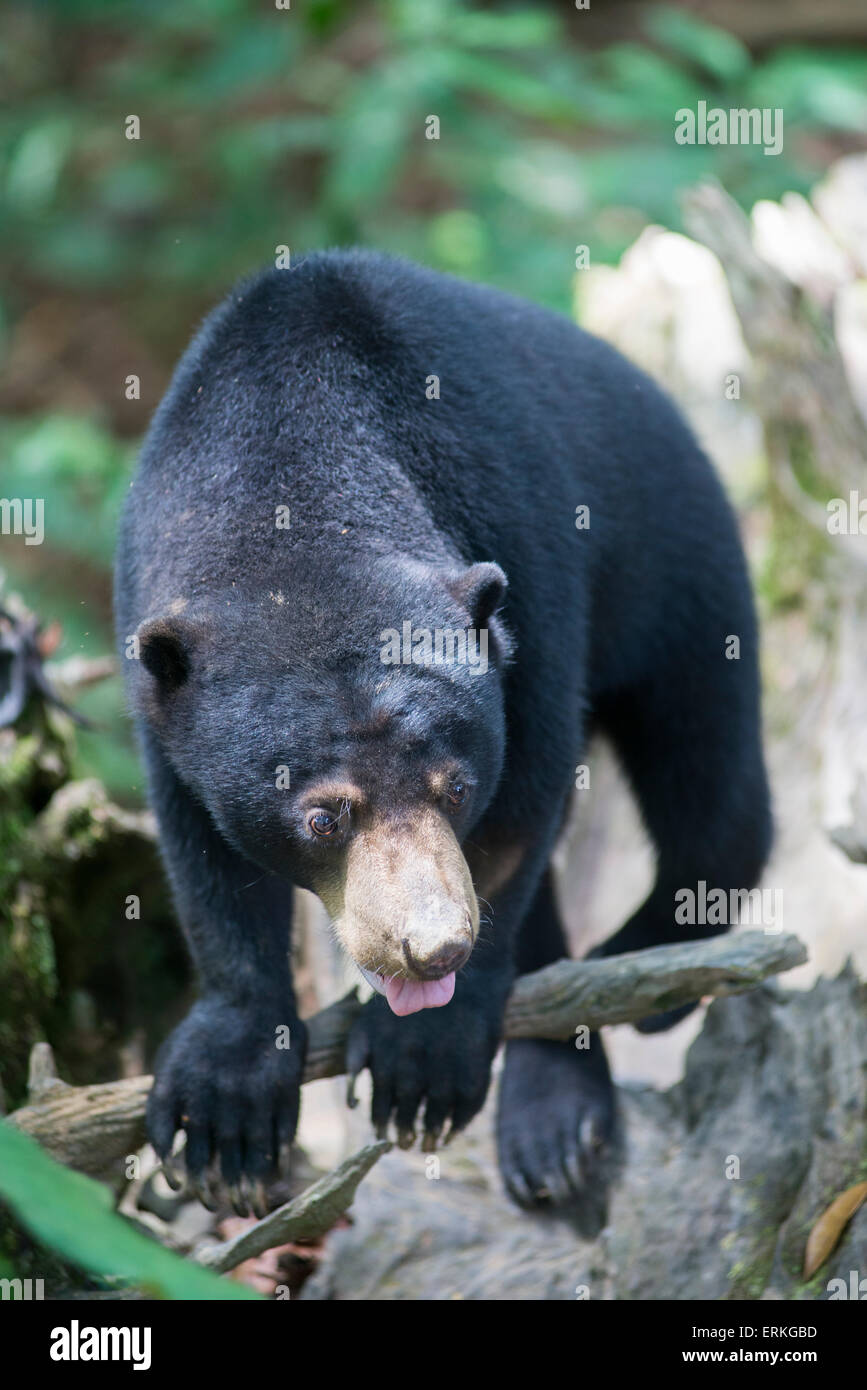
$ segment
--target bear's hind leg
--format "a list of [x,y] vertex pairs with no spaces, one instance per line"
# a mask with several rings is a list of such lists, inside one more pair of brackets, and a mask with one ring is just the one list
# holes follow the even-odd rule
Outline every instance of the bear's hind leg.
[[[601,1038],[595,1033],[561,1042],[541,1039],[515,1039],[507,1042],[497,1108],[497,1139],[500,1170],[509,1195],[525,1208],[571,1207],[581,1229],[590,1234],[604,1225],[608,1170],[615,1147],[616,1115],[614,1090]],[[549,868],[521,927],[518,948],[518,971],[522,975],[569,955],[558,913]]]
[[[761,745],[759,699],[754,644],[747,642],[740,662],[724,660],[722,639],[717,652],[700,651],[676,664],[672,656],[667,678],[630,693],[603,711],[600,723],[614,743],[632,785],[657,852],[656,881],[647,899],[617,933],[591,954],[607,956],[724,933],[732,924],[730,911],[718,916],[701,907],[712,890],[721,890],[727,904],[739,890],[749,890],[758,882],[769,851],[772,835],[770,798]],[[638,1031],[655,1032],[670,1027],[692,1011],[693,1004],[639,1021]]]

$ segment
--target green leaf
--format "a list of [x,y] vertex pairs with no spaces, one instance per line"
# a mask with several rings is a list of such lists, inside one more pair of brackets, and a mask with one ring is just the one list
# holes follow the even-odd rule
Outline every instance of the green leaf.
[[383,6],[387,27],[393,34],[413,43],[424,43],[435,40],[448,39],[453,24],[460,7],[456,0],[386,0]]
[[449,26],[449,37],[457,46],[520,50],[556,43],[562,29],[554,13],[542,9],[534,10],[526,9],[509,13],[456,12]]
[[18,210],[34,211],[48,206],[53,199],[72,141],[72,125],[68,117],[51,117],[35,125],[24,134],[13,153],[8,165],[6,177],[6,195],[11,205]]
[[211,56],[197,68],[193,68],[180,84],[185,98],[193,103],[222,101],[235,99],[251,89],[255,91],[270,83],[282,84],[288,80],[298,40],[290,24],[276,12],[268,20],[253,24],[249,18],[237,29],[232,44],[216,44]]
[[36,1143],[9,1123],[0,1122],[0,1194],[34,1238],[93,1275],[143,1288],[154,1297],[194,1300],[250,1299],[259,1296],[240,1285],[218,1277],[183,1259],[141,1234],[113,1211],[111,1192],[101,1184],[53,1161]]
[[645,20],[644,27],[649,36],[665,47],[679,54],[722,81],[733,81],[742,77],[751,67],[751,57],[745,45],[732,34],[702,21],[680,9],[665,7],[652,10]]
[[620,116],[641,130],[650,122],[657,123],[673,132],[675,112],[681,107],[692,106],[706,93],[701,85],[669,59],[637,44],[621,43],[611,46],[602,56],[601,69],[610,85],[606,106],[599,104],[599,113],[614,121],[618,107]]
[[451,75],[453,83],[464,90],[493,98],[512,110],[539,118],[558,119],[574,118],[579,114],[573,99],[533,73],[500,60],[475,52],[456,52],[451,55]]
[[832,50],[818,53],[799,47],[780,51],[754,70],[739,105],[784,108],[786,126],[819,124],[831,128],[867,133],[867,57],[863,53]]
[[418,62],[410,55],[397,57],[373,70],[355,83],[336,116],[332,129],[333,157],[325,184],[326,199],[338,207],[352,209],[367,205],[384,196],[397,177],[413,128],[420,144],[422,140],[426,95]]
[[483,260],[487,247],[487,236],[483,221],[476,215],[468,210],[452,209],[432,218],[428,238],[431,256],[436,263],[449,270],[465,274],[473,274]]

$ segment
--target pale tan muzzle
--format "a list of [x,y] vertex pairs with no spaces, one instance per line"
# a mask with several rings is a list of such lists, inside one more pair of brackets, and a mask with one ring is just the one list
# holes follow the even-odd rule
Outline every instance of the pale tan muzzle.
[[364,971],[376,975],[432,981],[460,968],[469,956],[478,933],[479,909],[469,869],[453,831],[443,816],[431,807],[400,821],[383,819],[355,833],[346,852],[344,881],[327,886],[319,893],[332,918],[341,944]]

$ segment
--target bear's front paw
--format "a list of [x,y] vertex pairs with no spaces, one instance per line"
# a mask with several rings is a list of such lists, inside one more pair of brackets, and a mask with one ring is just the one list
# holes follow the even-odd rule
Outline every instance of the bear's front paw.
[[185,1166],[191,1189],[209,1207],[216,1205],[219,1175],[237,1212],[246,1216],[249,1206],[258,1214],[265,1214],[264,1182],[285,1167],[297,1123],[307,1037],[305,1026],[286,1009],[283,1018],[278,1017],[279,1008],[243,1006],[216,997],[200,1001],[164,1044],[157,1059],[155,1080],[147,1105],[147,1133],[172,1185],[180,1185],[170,1156],[176,1131],[186,1131]]
[[484,1104],[490,1081],[491,1067],[500,1037],[500,1011],[468,997],[453,999],[448,1005],[402,1017],[393,1014],[384,998],[375,995],[364,1007],[352,1027],[347,1047],[348,1102],[355,1105],[353,1087],[356,1076],[367,1066],[373,1079],[371,1117],[379,1138],[387,1137],[389,1122],[394,1118],[400,1147],[409,1149],[415,1140],[416,1117],[424,1104],[424,1151],[433,1151],[447,1123],[449,1127],[447,1138],[467,1125]]

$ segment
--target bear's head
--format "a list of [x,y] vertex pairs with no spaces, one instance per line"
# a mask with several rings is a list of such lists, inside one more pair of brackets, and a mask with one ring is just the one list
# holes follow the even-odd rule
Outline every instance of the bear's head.
[[166,614],[139,624],[134,696],[181,780],[205,808],[226,842],[259,867],[315,892],[324,903],[344,948],[397,1015],[446,1004],[454,991],[455,973],[469,959],[479,931],[479,907],[462,846],[490,803],[502,773],[505,735],[502,681],[510,643],[497,611],[506,590],[506,575],[492,562],[459,568],[380,556],[349,564],[340,575],[313,566],[300,582],[252,594],[239,583],[203,602],[175,600]]

